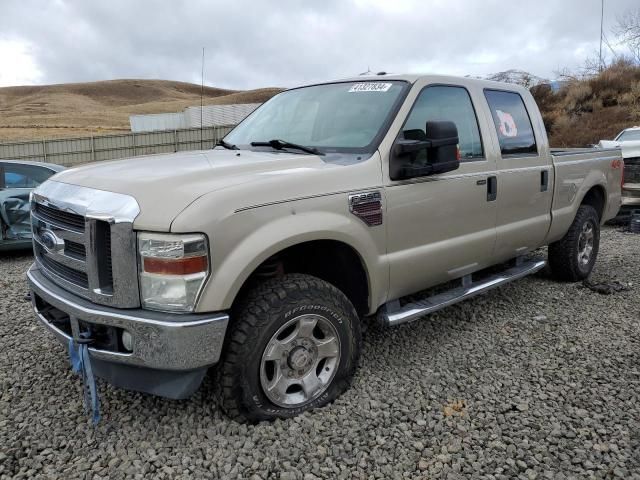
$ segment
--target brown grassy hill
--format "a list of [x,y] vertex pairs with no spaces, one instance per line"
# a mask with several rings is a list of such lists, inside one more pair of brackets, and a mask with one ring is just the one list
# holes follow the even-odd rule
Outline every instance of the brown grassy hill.
[[530,89],[541,110],[551,145],[555,147],[581,147],[596,143],[602,139],[611,139],[624,128],[640,124],[640,66],[623,61],[614,64],[597,75],[581,79],[571,79],[559,90],[554,92],[549,85],[540,85]]
[[[0,141],[93,135],[125,132],[129,130],[129,115],[155,113],[178,112],[187,107],[200,104],[200,85],[174,81],[125,79],[108,81],[40,86],[24,86],[0,88]],[[204,105],[219,104],[264,102],[282,89],[269,88],[246,91],[227,90],[211,87],[204,87]]]

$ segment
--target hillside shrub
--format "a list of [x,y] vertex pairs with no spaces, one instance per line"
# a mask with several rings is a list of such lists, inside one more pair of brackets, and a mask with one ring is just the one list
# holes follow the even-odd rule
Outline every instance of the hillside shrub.
[[530,89],[539,106],[551,145],[555,147],[582,147],[597,143],[600,139],[611,139],[623,129],[640,122],[640,67],[628,61],[623,60],[613,64],[598,74],[590,77],[570,80],[555,91],[548,85],[539,85]]

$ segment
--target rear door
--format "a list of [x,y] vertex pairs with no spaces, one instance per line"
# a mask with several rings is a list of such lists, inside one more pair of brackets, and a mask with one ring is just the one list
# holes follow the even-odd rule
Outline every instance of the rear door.
[[495,262],[505,261],[532,250],[543,244],[551,222],[551,210],[554,174],[545,133],[541,129],[542,125],[538,120],[536,105],[528,95],[523,96],[516,91],[484,89],[484,95],[495,127],[491,133],[499,146],[499,155],[497,161],[498,182],[496,195],[497,209]]
[[[395,181],[389,179],[385,189],[387,201],[387,217],[388,255],[390,266],[390,299],[398,298],[449,279],[457,278],[491,264],[495,237],[496,202],[488,197],[488,185],[495,174],[494,156],[488,155],[482,141],[490,125],[478,119],[472,98],[473,93],[461,85],[426,85],[420,90],[397,138],[416,139],[425,138],[425,125],[427,121],[453,121],[458,129],[461,163],[459,169],[448,173]],[[417,160],[426,162],[426,152],[422,152]]]

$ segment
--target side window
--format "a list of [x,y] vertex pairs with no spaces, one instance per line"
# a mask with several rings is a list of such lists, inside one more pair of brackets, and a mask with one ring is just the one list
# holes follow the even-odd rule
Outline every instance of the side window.
[[3,180],[5,188],[35,188],[51,176],[54,173],[47,169],[29,165],[9,164],[5,164],[3,168]]
[[[455,123],[458,131],[461,161],[468,161],[483,158],[483,148],[475,111],[469,94],[465,88],[453,86],[431,86],[425,88],[419,95],[403,128],[404,139],[422,139],[426,138],[425,127],[427,121],[451,121]],[[426,154],[422,152],[422,159],[419,155],[418,160],[426,160]]]
[[537,147],[531,121],[521,96],[517,93],[497,90],[485,90],[485,97],[489,106],[497,133],[502,155],[533,154],[537,154]]

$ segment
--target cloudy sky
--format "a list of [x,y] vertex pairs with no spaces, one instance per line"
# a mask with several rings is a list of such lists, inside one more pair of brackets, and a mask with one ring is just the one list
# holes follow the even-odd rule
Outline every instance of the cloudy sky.
[[[600,0],[250,0],[167,0],[163,1],[117,0],[0,0],[0,86],[75,82],[122,78],[154,78],[200,82],[201,54],[205,46],[205,81],[208,85],[238,89],[289,85],[353,75],[367,70],[397,72],[430,72],[460,75],[485,75],[515,67],[549,79],[561,68],[578,69],[588,57],[597,56],[600,28]],[[620,49],[611,30],[625,10],[638,7],[638,0],[605,0],[605,31],[613,48]]]

